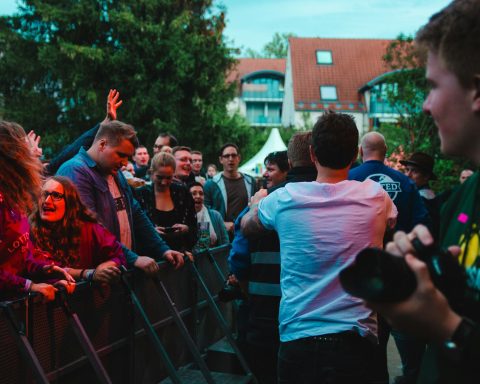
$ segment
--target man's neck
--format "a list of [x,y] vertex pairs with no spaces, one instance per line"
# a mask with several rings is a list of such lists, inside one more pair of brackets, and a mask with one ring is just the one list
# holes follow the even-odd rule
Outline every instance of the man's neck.
[[99,164],[98,153],[95,144],[93,144],[87,151],[87,153],[93,161],[97,164],[97,168],[100,172],[105,178],[109,176],[110,175],[109,173],[105,173],[102,168]]
[[379,161],[383,163],[385,159],[385,157],[383,156],[373,156],[375,155],[366,156],[364,155],[362,159],[363,162],[372,161]]
[[241,177],[241,174],[237,171],[239,170],[231,171],[226,171],[224,170],[223,174],[226,178],[233,179],[237,179]]
[[350,166],[339,170],[321,166],[317,162],[316,166],[317,170],[317,176],[316,181],[322,183],[328,183],[332,184],[340,182],[348,179],[348,173]]
[[98,164],[97,148],[96,150],[95,145],[94,143],[90,148],[86,151],[90,158]]

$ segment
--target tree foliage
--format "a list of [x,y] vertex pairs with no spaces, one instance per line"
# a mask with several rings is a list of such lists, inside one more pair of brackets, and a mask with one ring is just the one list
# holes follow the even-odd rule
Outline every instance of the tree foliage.
[[226,45],[223,35],[225,16],[223,9],[213,6],[211,0],[22,0],[19,14],[1,19],[0,30],[0,88],[3,118],[20,122],[27,130],[33,129],[43,136],[42,142],[47,151],[55,151],[103,118],[106,96],[110,87],[119,90],[124,103],[119,112],[119,119],[134,124],[141,139],[150,149],[159,131],[166,131],[176,135],[182,144],[203,150],[211,159],[224,141],[235,141],[241,146],[247,145],[253,133],[240,117],[227,115],[226,104],[234,96],[234,87],[225,83],[225,75],[235,63],[234,50]]
[[382,124],[379,130],[385,135],[390,152],[394,157],[400,153],[408,155],[416,151],[426,152],[435,158],[435,169],[438,179],[433,186],[438,192],[449,188],[457,183],[461,169],[469,165],[461,159],[453,159],[445,157],[440,150],[440,142],[437,128],[432,118],[422,111],[422,105],[429,91],[425,76],[424,61],[419,51],[415,48],[412,37],[400,35],[397,39],[391,42],[387,48],[384,60],[386,65],[392,72],[384,81],[397,86],[391,87],[387,95],[388,102],[394,107],[399,116],[397,124],[386,123]]
[[288,53],[288,41],[290,37],[295,37],[296,35],[292,33],[280,33],[276,32],[273,37],[271,41],[264,45],[260,53],[250,48],[246,48],[245,53],[246,57],[253,58],[286,58]]

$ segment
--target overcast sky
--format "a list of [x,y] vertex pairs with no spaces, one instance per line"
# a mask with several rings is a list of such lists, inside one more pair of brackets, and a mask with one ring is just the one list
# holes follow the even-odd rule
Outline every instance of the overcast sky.
[[[435,12],[447,5],[451,1],[443,0],[215,0],[215,4],[223,4],[227,9],[227,27],[225,33],[235,47],[251,48],[259,51],[266,43],[270,41],[275,32],[286,33],[293,33],[301,37],[334,37],[357,38],[394,38],[401,33],[408,34],[414,34],[428,19]],[[16,0],[0,0],[0,14],[12,14],[16,9]]]

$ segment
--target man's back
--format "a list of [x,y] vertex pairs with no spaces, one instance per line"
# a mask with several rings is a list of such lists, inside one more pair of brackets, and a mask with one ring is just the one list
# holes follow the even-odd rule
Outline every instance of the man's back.
[[396,210],[388,196],[379,185],[371,181],[361,183],[354,181],[343,181],[333,184],[313,182],[293,183],[272,193],[259,203],[259,217],[263,225],[268,229],[274,229],[278,232],[281,244],[281,276],[282,298],[280,310],[280,333],[282,342],[306,337],[352,330],[356,328],[361,335],[375,337],[376,325],[370,310],[363,306],[362,302],[346,294],[341,287],[338,278],[338,273],[350,263],[361,249],[370,246],[381,247],[387,220],[395,217]]
[[376,160],[370,160],[363,163],[363,164],[349,171],[349,179],[352,180],[362,181],[368,179],[378,182],[389,195],[398,209],[398,218],[395,230],[410,231],[415,225],[419,224],[430,225],[430,221],[428,212],[412,180],[402,173],[383,164],[383,162]]

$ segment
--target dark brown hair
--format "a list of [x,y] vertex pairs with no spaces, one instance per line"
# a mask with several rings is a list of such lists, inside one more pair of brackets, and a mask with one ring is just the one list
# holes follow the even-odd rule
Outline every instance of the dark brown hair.
[[416,41],[419,46],[431,51],[439,56],[446,68],[455,74],[464,87],[469,87],[473,84],[474,76],[480,74],[480,2],[477,0],[456,0],[440,11],[432,16],[427,24],[419,30],[416,37]]
[[84,222],[97,222],[94,215],[82,202],[75,186],[69,178],[61,176],[54,176],[46,180],[53,180],[64,186],[65,216],[57,222],[47,224],[40,218],[39,206],[42,202],[38,203],[36,209],[30,217],[31,231],[36,247],[50,253],[53,259],[61,265],[75,267],[79,261],[79,248],[81,228]]
[[108,141],[111,146],[116,146],[120,144],[125,139],[129,141],[136,148],[140,145],[133,126],[117,120],[110,120],[102,123],[95,137],[94,142],[104,138]]
[[328,111],[319,118],[314,127],[312,133],[312,146],[316,157],[320,165],[333,169],[342,169],[350,165],[355,158],[358,151],[358,141],[359,137],[357,128],[354,120],[352,116],[345,114]]

